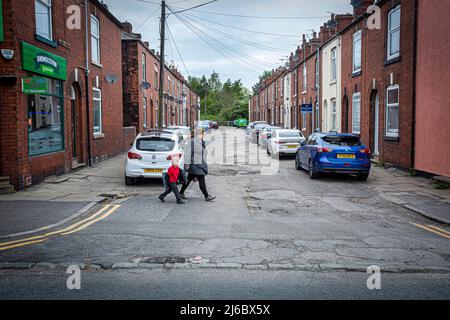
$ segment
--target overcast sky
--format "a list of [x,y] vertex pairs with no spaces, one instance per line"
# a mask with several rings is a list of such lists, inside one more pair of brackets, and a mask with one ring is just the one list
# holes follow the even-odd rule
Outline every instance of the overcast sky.
[[[353,11],[349,0],[218,0],[218,1],[181,14],[188,26],[195,31],[197,35],[174,15],[169,15],[167,22],[186,66],[186,70],[167,31],[166,36],[166,59],[173,61],[187,78],[187,70],[191,76],[209,75],[214,71],[219,73],[222,81],[240,79],[249,90],[264,70],[270,70],[281,64],[281,59],[286,58],[300,43],[303,33],[310,34],[312,29],[319,31],[320,26],[329,19],[330,13],[347,13]],[[148,3],[138,0],[104,0],[108,5],[110,11],[121,21],[128,21],[133,24],[135,32],[141,33],[143,40],[150,42],[150,47],[159,51],[159,26],[160,8],[158,0],[143,0],[156,3]],[[169,0],[165,2],[175,11],[192,7],[210,0]],[[268,19],[261,19],[246,17],[227,16],[221,14],[266,17],[272,17]],[[235,28],[284,35],[279,36],[243,31]],[[246,43],[236,41],[233,37]],[[284,17],[278,20],[273,17]],[[285,17],[296,17],[289,20]],[[200,39],[199,34],[204,40]]]

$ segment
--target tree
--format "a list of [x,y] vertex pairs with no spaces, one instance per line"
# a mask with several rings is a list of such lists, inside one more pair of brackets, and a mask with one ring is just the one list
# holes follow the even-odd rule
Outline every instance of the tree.
[[264,80],[271,76],[273,73],[273,71],[264,71],[262,75],[260,77],[259,75],[259,80],[257,84],[252,87],[254,96],[257,93],[260,88],[262,88]]

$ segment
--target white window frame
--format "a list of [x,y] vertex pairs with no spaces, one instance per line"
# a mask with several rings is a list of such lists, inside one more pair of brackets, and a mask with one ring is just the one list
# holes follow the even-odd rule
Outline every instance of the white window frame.
[[146,72],[147,70],[146,55],[145,53],[142,53],[142,81],[145,82],[147,81],[147,77]]
[[337,100],[335,99],[331,99],[331,130],[336,131],[337,131],[338,127],[337,121]]
[[[100,38],[100,22],[99,20],[96,16],[92,15],[91,16],[91,56],[92,62],[99,64],[101,63],[101,57]],[[95,41],[97,44],[97,55],[98,59],[96,60],[93,53],[94,47],[92,44]],[[93,23],[96,23],[97,25],[98,34],[94,34],[93,32],[93,28],[92,27]]]
[[302,92],[303,94],[307,92],[307,69],[306,62],[303,66],[303,92]]
[[102,134],[103,130],[102,129],[102,91],[100,88],[94,87],[93,90],[99,93],[100,98],[96,98],[94,94],[93,96],[93,100],[95,103],[95,101],[99,102],[99,125],[97,126],[95,126],[95,104],[93,107],[94,116],[93,119],[93,127],[94,135],[97,134]]
[[[388,17],[387,36],[387,60],[391,60],[399,57],[400,55],[400,41],[401,33],[400,35],[401,27],[401,6],[399,5],[393,9],[388,13]],[[398,52],[392,53],[391,52],[391,39],[392,35],[397,32],[399,33],[398,42]],[[400,20],[398,26],[392,29],[391,28],[391,18],[393,14],[397,12],[398,10],[399,12]]]
[[[362,68],[362,32],[361,30],[353,34],[353,60],[352,58],[353,63],[352,67],[353,73],[356,73],[361,72]],[[356,61],[356,56],[357,48],[359,51],[359,60],[360,61]],[[359,68],[355,66],[357,62],[359,62]],[[359,43],[359,47],[358,49],[356,45],[358,41]]]
[[[36,34],[42,37],[51,41],[53,41],[53,36],[52,17],[52,0],[35,0],[35,20],[36,25],[35,26],[36,30]],[[49,28],[48,33],[49,31],[49,37],[43,34],[39,33],[38,28],[38,15],[36,3],[38,3],[48,8],[48,18]]]
[[[361,132],[361,93],[357,92],[359,93],[354,93],[352,97],[352,133],[356,134],[360,134]],[[358,118],[359,127],[355,126],[356,121],[354,119]],[[358,102],[358,107],[356,110],[355,106],[355,102]]]
[[319,63],[319,59],[316,59],[315,66],[316,71],[315,74],[315,87],[318,88],[319,88],[319,80],[320,82],[319,73],[320,66]]
[[146,128],[147,128],[147,99],[145,96],[143,99],[143,127]]
[[337,47],[336,47],[332,49],[330,53],[331,57],[331,82],[337,81]]
[[[385,109],[386,117],[386,124],[385,128],[386,136],[391,137],[398,137],[399,135],[399,128],[395,129],[390,129],[388,126],[389,122],[388,121],[390,113],[390,109],[396,108],[397,110],[397,116],[399,117],[400,94],[400,86],[398,85],[390,85],[386,90],[386,111]],[[389,103],[389,92],[395,90],[399,91],[398,92],[398,96],[397,94],[398,99],[397,103]]]

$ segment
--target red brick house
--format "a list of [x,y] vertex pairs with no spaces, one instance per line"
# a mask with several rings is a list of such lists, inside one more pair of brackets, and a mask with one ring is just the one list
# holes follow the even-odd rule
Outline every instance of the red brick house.
[[[157,126],[158,95],[160,63],[159,55],[149,47],[149,43],[142,41],[141,35],[132,32],[132,25],[125,21],[122,36],[123,93],[124,124],[127,126],[135,126],[137,132],[141,132]],[[163,126],[178,125],[192,126],[198,118],[197,108],[198,104],[198,98],[196,94],[191,91],[184,77],[176,68],[165,66],[164,77],[164,95]]]
[[[122,112],[121,23],[110,13],[105,5],[95,0],[87,1],[87,6],[80,6],[78,1],[28,0],[24,1],[2,0],[4,35],[0,39],[0,48],[12,50],[12,57],[0,57],[0,86],[2,93],[0,97],[0,135],[0,176],[7,176],[15,187],[19,189],[43,180],[47,176],[67,172],[78,166],[97,162],[122,152],[134,135],[133,131],[124,130]],[[82,19],[73,21],[70,30],[68,20],[72,15],[66,13],[69,8]],[[86,11],[87,15],[87,31],[85,23]]]
[[449,88],[450,80],[450,62],[449,58],[450,46],[448,39],[448,33],[450,29],[450,1],[426,0],[418,0],[417,33],[416,68],[415,87],[415,131],[413,137],[414,162],[416,170],[443,176],[450,177],[450,146],[449,142],[450,112],[450,92]]

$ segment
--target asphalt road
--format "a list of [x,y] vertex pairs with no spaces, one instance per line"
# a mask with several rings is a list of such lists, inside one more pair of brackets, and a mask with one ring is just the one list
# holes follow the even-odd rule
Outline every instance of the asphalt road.
[[[0,270],[7,263],[43,263],[51,270],[56,266],[80,263],[96,267],[83,274],[83,288],[79,293],[65,290],[64,273],[38,269],[1,271],[0,298],[93,298],[256,299],[399,298],[424,299],[449,297],[450,240],[416,226],[427,225],[431,222],[382,198],[372,186],[377,177],[370,177],[368,182],[361,182],[352,177],[329,176],[318,180],[310,180],[306,172],[295,170],[292,158],[271,160],[263,149],[245,142],[243,130],[232,130],[232,138],[225,139],[217,132],[209,136],[215,138],[209,145],[211,155],[216,157],[207,180],[209,191],[218,198],[215,202],[205,203],[196,183],[187,191],[188,203],[180,206],[169,196],[166,203],[160,203],[156,196],[163,191],[160,183],[144,182],[129,188],[131,196],[116,203],[114,209],[97,206],[89,215],[98,214],[99,219],[85,228],[72,232],[45,237],[45,241],[0,252]],[[375,292],[367,289],[365,282],[368,276],[365,270],[372,265],[380,266],[383,277],[383,289]],[[198,255],[209,269],[193,270],[189,262]],[[146,194],[131,195],[134,188],[147,188]],[[217,164],[217,151],[226,148],[226,152]],[[171,270],[171,262],[178,262],[183,269]],[[118,164],[117,175],[122,176],[122,164]],[[434,224],[443,230],[449,230],[446,226]],[[148,264],[161,266],[154,270]]]

